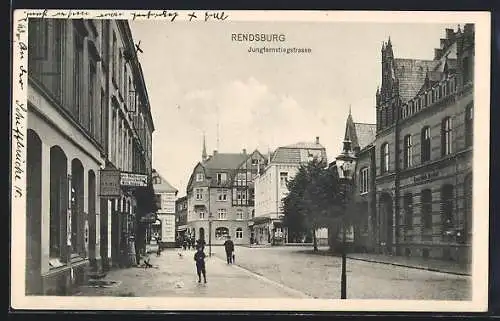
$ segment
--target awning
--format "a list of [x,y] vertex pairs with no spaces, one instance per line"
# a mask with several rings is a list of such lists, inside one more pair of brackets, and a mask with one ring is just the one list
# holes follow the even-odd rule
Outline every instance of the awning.
[[175,229],[178,231],[183,231],[187,230],[187,225],[182,225],[180,226],[179,226]]

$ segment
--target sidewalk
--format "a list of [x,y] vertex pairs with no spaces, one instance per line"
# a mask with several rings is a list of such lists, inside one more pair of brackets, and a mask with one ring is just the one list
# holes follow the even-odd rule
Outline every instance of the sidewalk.
[[[154,267],[146,269],[135,267],[110,271],[102,280],[105,285],[86,285],[79,288],[78,296],[120,296],[143,297],[202,297],[247,298],[299,298],[304,296],[300,293],[233,265],[228,265],[222,260],[214,255],[206,258],[207,278],[207,284],[197,282],[197,278],[194,260],[194,250],[167,249],[163,251],[159,258],[152,254],[150,262]],[[215,248],[211,252],[222,251],[224,249]]]
[[434,259],[426,259],[419,257],[389,256],[388,255],[363,253],[354,253],[346,255],[349,258],[355,260],[378,263],[411,268],[446,273],[458,275],[471,276],[471,268],[470,264],[465,264],[449,261]]

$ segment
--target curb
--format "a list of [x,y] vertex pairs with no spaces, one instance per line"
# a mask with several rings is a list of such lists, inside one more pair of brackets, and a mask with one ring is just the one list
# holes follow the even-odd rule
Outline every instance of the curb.
[[408,265],[397,263],[387,262],[374,260],[372,259],[368,259],[358,258],[347,256],[347,258],[354,260],[362,261],[366,262],[390,265],[409,268],[422,270],[436,272],[449,274],[463,276],[473,276],[469,273],[463,272],[459,272],[447,271],[434,268],[427,267],[415,266]]

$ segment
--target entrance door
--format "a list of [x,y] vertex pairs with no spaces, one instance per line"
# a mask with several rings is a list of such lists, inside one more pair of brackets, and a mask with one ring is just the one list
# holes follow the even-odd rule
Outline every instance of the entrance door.
[[381,244],[384,252],[388,253],[392,253],[392,247],[394,242],[393,237],[393,211],[392,198],[389,194],[385,193],[381,197],[379,210],[381,221],[382,219],[381,226]]

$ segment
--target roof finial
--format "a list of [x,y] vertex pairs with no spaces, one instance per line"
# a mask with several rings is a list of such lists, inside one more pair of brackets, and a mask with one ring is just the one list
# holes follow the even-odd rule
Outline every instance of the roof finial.
[[202,160],[205,161],[207,157],[206,146],[205,131],[203,131],[203,139],[202,156]]
[[391,46],[391,41],[390,34],[388,38],[387,46]]
[[351,115],[351,104],[349,104],[349,115]]

